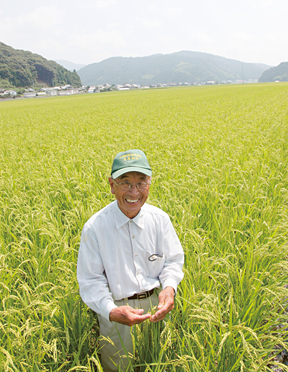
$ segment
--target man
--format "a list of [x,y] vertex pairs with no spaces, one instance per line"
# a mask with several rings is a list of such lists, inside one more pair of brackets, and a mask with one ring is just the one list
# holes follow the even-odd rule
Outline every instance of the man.
[[[117,154],[113,162],[111,176],[109,180],[111,191],[115,196],[116,200],[92,216],[84,226],[82,233],[77,268],[77,275],[82,299],[89,307],[97,313],[100,327],[100,333],[104,338],[101,344],[101,360],[105,372],[121,370],[125,371],[129,363],[127,353],[133,353],[133,347],[130,327],[148,319],[152,322],[157,322],[164,319],[167,314],[173,309],[177,286],[183,277],[182,267],[184,260],[183,250],[168,215],[160,209],[145,203],[149,194],[152,172],[145,154],[140,150],[130,150]],[[152,307],[158,305],[158,309],[154,315],[147,313]],[[113,343],[107,341],[108,337]]]

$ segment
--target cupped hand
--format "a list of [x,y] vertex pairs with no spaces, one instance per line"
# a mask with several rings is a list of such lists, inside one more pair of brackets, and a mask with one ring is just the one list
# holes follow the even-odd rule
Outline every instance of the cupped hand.
[[167,314],[174,308],[174,288],[169,286],[159,293],[158,300],[159,298],[158,310],[150,319],[151,322],[157,322],[164,319]]
[[142,309],[135,309],[129,306],[120,306],[111,310],[109,316],[109,320],[129,326],[133,326],[133,325],[141,323],[147,319],[151,318],[151,314],[144,314],[143,316],[144,310]]

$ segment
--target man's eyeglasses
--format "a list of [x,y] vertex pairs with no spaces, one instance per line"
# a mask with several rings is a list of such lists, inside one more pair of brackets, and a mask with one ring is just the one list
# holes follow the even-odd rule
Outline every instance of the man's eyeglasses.
[[130,191],[132,188],[134,184],[138,190],[141,191],[146,191],[151,183],[144,181],[142,181],[138,183],[132,183],[125,181],[117,183],[113,178],[113,182],[123,191]]

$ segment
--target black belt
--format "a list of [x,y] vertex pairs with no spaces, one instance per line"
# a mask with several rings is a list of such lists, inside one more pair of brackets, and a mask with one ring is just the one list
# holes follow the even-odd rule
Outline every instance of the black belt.
[[154,288],[149,291],[144,292],[139,294],[135,294],[132,296],[128,297],[128,300],[140,299],[144,299],[149,297],[153,294],[154,290]]

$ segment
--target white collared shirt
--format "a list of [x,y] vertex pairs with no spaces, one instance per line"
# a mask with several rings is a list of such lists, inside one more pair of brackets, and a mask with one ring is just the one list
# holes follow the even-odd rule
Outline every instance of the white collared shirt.
[[[144,204],[136,217],[130,220],[118,207],[116,200],[92,216],[84,226],[81,237],[77,268],[77,276],[82,300],[93,310],[109,320],[109,312],[116,307],[113,301],[129,297],[136,293],[147,291],[162,285],[163,289],[171,285],[176,292],[177,286],[183,277],[182,269],[184,261],[184,254],[179,240],[168,215],[161,210],[148,204]],[[147,259],[154,254],[158,255],[154,262]]]

